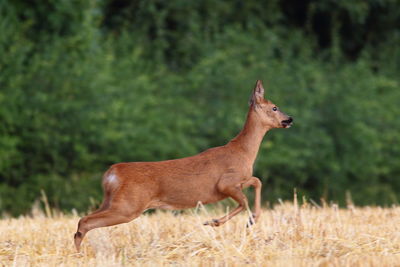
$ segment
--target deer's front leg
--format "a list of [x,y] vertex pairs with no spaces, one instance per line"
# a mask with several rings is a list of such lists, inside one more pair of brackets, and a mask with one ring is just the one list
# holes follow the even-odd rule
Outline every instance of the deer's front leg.
[[255,190],[255,194],[254,209],[253,218],[250,218],[250,219],[249,223],[252,224],[254,218],[254,222],[257,222],[261,214],[261,192],[262,184],[259,178],[255,177],[251,177],[251,178],[244,183],[243,183],[242,187],[245,188],[250,187],[248,186],[253,186]]
[[242,191],[242,183],[239,182],[234,180],[235,179],[226,178],[221,180],[218,185],[218,190],[222,193],[230,197],[240,204],[232,211],[228,214],[218,219],[214,219],[203,224],[206,225],[215,226],[219,226],[223,224],[239,213],[248,206],[248,202],[247,198]]

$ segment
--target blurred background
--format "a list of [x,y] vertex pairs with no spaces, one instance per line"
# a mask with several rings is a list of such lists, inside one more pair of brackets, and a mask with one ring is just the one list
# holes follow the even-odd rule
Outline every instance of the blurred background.
[[279,129],[269,132],[264,139],[255,166],[255,175],[263,179],[263,200],[273,203],[280,199],[292,199],[294,188],[307,199],[333,201],[343,205],[350,196],[356,205],[398,205],[400,193],[400,0],[327,0],[323,1],[303,0],[236,1],[138,0],[46,0],[42,1],[2,0],[0,4],[0,214],[18,215],[29,212],[43,189],[51,206],[68,212],[74,209],[83,212],[98,205],[102,199],[101,174],[113,163],[124,161],[155,161],[189,156],[214,146],[224,145],[240,131],[246,116],[249,96],[257,79],[265,80],[266,96],[296,120],[294,126],[287,130]]

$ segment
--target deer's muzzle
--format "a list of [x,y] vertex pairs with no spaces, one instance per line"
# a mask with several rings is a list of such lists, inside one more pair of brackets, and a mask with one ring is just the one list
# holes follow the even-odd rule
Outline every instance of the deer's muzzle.
[[292,116],[291,118],[290,116],[289,119],[281,121],[282,126],[283,128],[287,128],[291,127],[293,120]]

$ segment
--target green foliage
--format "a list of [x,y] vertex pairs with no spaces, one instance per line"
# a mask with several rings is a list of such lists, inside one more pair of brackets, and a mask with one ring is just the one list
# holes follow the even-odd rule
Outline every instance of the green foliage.
[[264,199],[291,198],[294,186],[307,197],[317,200],[321,197],[343,203],[348,189],[356,204],[383,204],[398,203],[400,160],[399,134],[400,130],[399,49],[400,33],[396,25],[400,17],[395,1],[320,1],[316,2],[270,1],[266,4],[259,1],[139,1],[126,2],[110,1],[47,1],[35,5],[25,1],[2,1],[0,7],[0,210],[15,215],[27,212],[44,189],[52,206],[65,210],[86,210],[101,200],[100,176],[110,164],[123,161],[154,161],[189,156],[213,146],[225,144],[239,132],[244,122],[249,94],[256,79],[267,80],[267,96],[296,119],[294,127],[288,130],[274,130],[268,133],[261,147],[255,170],[256,175],[264,179]]

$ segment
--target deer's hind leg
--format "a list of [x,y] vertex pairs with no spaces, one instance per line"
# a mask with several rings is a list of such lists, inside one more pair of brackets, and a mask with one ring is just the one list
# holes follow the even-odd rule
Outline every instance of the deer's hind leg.
[[138,217],[146,209],[149,202],[148,195],[147,197],[143,195],[144,190],[140,190],[139,188],[130,194],[130,198],[126,196],[123,191],[123,187],[105,194],[105,199],[101,207],[96,211],[80,219],[77,231],[74,236],[74,240],[77,251],[79,252],[81,243],[85,235],[91,230],[96,228],[110,226],[129,222]]
[[108,209],[110,207],[111,201],[111,192],[108,192],[104,190],[105,191],[103,199],[103,201],[98,209],[92,212],[91,215],[95,214]]
[[111,206],[110,208],[105,210],[96,212],[86,216],[82,218],[79,222],[77,231],[74,236],[75,245],[78,252],[80,250],[80,246],[83,239],[87,232],[91,230],[96,228],[110,226],[119,224],[123,223],[127,223],[138,217],[144,210],[145,208],[140,207],[136,207],[128,212],[126,210],[122,210],[118,208]]

